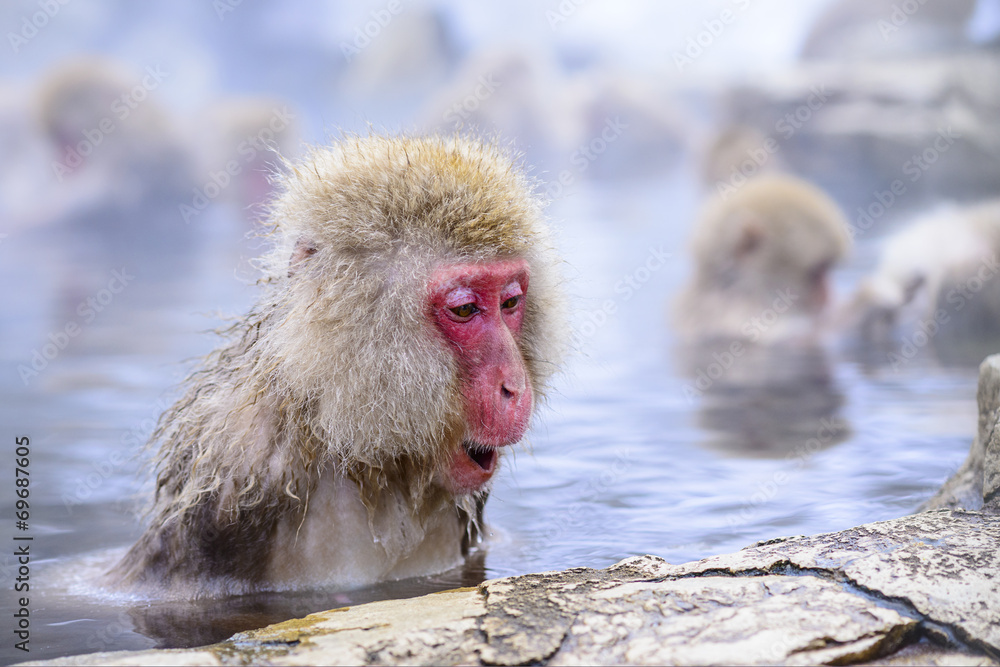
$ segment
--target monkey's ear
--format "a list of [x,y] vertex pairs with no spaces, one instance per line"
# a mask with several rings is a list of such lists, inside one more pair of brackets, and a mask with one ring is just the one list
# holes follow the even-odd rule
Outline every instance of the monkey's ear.
[[301,236],[296,242],[289,264],[288,276],[291,277],[297,270],[300,265],[310,256],[316,253],[317,249],[315,244]]

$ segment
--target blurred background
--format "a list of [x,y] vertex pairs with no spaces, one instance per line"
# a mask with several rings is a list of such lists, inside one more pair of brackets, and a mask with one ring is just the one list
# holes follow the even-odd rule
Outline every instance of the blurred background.
[[[830,531],[913,512],[963,461],[976,426],[976,365],[986,353],[1000,351],[1000,299],[979,303],[975,331],[957,315],[929,336],[919,303],[898,309],[877,342],[847,332],[797,353],[763,350],[717,381],[697,384],[710,362],[681,353],[668,316],[670,301],[693,269],[686,245],[703,201],[760,172],[776,170],[807,180],[833,196],[852,227],[853,253],[833,274],[834,301],[847,304],[867,275],[880,273],[888,242],[927,216],[965,210],[1000,194],[1000,0],[715,0],[680,2],[582,0],[301,2],[15,0],[0,5],[0,273],[5,280],[0,415],[5,438],[30,435],[33,553],[40,579],[32,588],[32,654],[0,648],[3,658],[36,659],[99,650],[204,644],[269,622],[366,600],[413,595],[511,574],[574,566],[603,567],[633,554],[653,553],[679,563],[780,535]],[[572,356],[526,447],[507,460],[487,507],[492,532],[484,550],[462,571],[374,588],[172,604],[109,597],[89,585],[110,552],[119,553],[139,533],[134,511],[148,489],[141,447],[195,359],[216,345],[210,331],[248,309],[255,297],[253,259],[265,246],[254,236],[280,155],[293,160],[309,145],[370,132],[487,133],[519,151],[548,207],[575,312]],[[903,253],[923,285],[949,274],[932,239],[925,250]],[[0,555],[2,586],[12,586],[15,563]],[[13,490],[2,493],[5,517],[13,516]],[[0,615],[10,619],[12,592],[0,602]]]

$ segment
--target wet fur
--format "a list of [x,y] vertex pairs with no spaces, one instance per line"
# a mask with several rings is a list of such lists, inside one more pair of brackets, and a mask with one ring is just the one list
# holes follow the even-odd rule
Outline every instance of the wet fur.
[[[367,510],[370,535],[343,534],[330,524],[329,540],[375,540],[390,561],[404,559],[419,544],[422,526],[442,513],[454,516],[468,542],[475,539],[483,497],[452,497],[434,478],[463,436],[462,385],[453,356],[425,313],[427,278],[438,264],[522,257],[530,264],[531,281],[524,320],[522,350],[536,396],[541,396],[561,354],[563,331],[555,259],[531,184],[499,147],[464,138],[348,138],[331,147],[317,148],[298,163],[288,164],[269,218],[274,249],[261,260],[263,292],[255,308],[228,331],[229,342],[208,356],[186,383],[184,394],[161,418],[150,443],[157,447],[155,496],[148,529],[109,575],[116,586],[188,596],[243,593],[283,586],[267,579],[277,534],[294,535],[308,513],[310,498],[325,475],[354,483]],[[383,525],[388,514],[410,530]]]

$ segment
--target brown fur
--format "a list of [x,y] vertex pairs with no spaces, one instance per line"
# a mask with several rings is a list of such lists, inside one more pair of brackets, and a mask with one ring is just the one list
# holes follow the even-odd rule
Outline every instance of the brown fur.
[[[536,395],[540,397],[561,353],[562,329],[554,256],[531,185],[499,148],[465,138],[349,138],[329,148],[318,148],[288,168],[270,216],[274,249],[262,259],[264,293],[252,311],[229,331],[230,342],[210,355],[188,381],[184,396],[162,416],[151,442],[158,445],[156,494],[149,528],[111,574],[120,586],[191,595],[236,593],[272,588],[266,570],[276,531],[297,525],[308,516],[310,497],[322,476],[341,476],[357,484],[372,535],[343,535],[331,524],[328,539],[375,540],[393,559],[405,559],[428,516],[448,512],[472,535],[476,532],[477,498],[453,498],[433,477],[464,433],[461,389],[454,358],[423,312],[428,278],[437,264],[521,257],[530,264],[531,285],[525,313],[522,351]],[[380,515],[388,504],[399,503],[411,537],[392,540],[393,526],[380,527]]]
[[769,329],[768,338],[781,338],[800,326],[812,327],[823,305],[811,299],[809,285],[810,275],[823,274],[846,254],[851,245],[846,222],[837,205],[817,187],[792,176],[766,175],[751,180],[724,199],[715,198],[706,206],[697,223],[691,245],[695,263],[694,276],[675,304],[675,323],[680,334],[687,338],[712,337],[741,337],[746,324],[769,307],[782,291],[790,289],[797,299],[777,324]]

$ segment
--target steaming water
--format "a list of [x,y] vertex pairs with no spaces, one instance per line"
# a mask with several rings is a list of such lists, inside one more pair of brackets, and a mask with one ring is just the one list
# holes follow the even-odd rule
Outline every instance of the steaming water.
[[[581,337],[526,446],[507,457],[487,507],[492,532],[483,554],[460,571],[358,591],[268,595],[190,604],[107,598],[89,584],[100,567],[135,538],[139,529],[130,511],[141,488],[140,462],[130,458],[189,366],[183,362],[211,349],[213,337],[199,333],[219,325],[215,311],[239,315],[254,299],[246,258],[256,253],[239,221],[221,214],[199,220],[177,249],[154,236],[125,250],[108,247],[100,233],[56,228],[25,233],[5,248],[1,270],[8,285],[9,306],[0,313],[7,339],[0,411],[12,455],[14,434],[31,437],[31,654],[13,651],[9,636],[1,648],[4,661],[106,650],[199,645],[223,639],[235,632],[319,610],[383,598],[412,596],[500,576],[574,566],[603,567],[634,554],[654,553],[675,563],[731,551],[763,538],[837,530],[910,512],[956,469],[968,449],[975,426],[975,367],[943,367],[923,352],[895,371],[884,363],[868,366],[839,350],[787,350],[787,355],[740,358],[699,397],[685,390],[699,370],[714,373],[711,356],[678,350],[666,325],[666,305],[690,268],[683,248],[697,193],[691,184],[678,177],[666,185],[628,192],[581,188],[551,207]],[[48,366],[24,385],[16,369],[71,321],[81,327]],[[122,268],[134,278],[87,323],[78,306],[102,291]],[[871,252],[863,246],[855,265],[836,277],[840,297],[858,279]],[[17,566],[7,548],[0,560],[4,586],[12,585]],[[10,620],[14,594],[2,597],[0,615]],[[4,517],[13,517],[13,491],[3,493]],[[658,263],[654,251],[672,256]],[[626,290],[628,276],[639,289]]]

